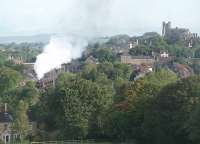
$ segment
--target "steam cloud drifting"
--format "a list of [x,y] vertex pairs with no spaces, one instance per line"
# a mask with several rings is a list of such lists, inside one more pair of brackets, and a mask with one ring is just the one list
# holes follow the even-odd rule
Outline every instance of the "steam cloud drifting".
[[[108,16],[109,12],[109,1],[111,0],[102,0],[97,2],[97,0],[87,0],[87,2],[78,0],[71,0],[70,7],[71,13],[66,13],[66,20],[64,21],[63,22],[64,24],[68,23],[67,27],[62,27],[63,31],[67,33],[65,36],[58,36],[52,37],[49,43],[44,49],[42,53],[43,54],[38,55],[37,58],[34,68],[37,75],[38,79],[41,79],[44,75],[46,73],[52,70],[53,69],[58,68],[64,63],[68,63],[73,59],[79,58],[83,52],[84,48],[87,44],[87,39],[90,39],[97,36],[100,36],[103,31],[105,31],[104,26],[104,25],[101,25],[103,20],[105,25],[106,24],[106,16]],[[66,21],[67,19],[68,21],[67,23]],[[80,12],[81,9],[81,14]]]
[[[142,34],[148,30],[160,32],[161,28],[161,21],[172,21],[174,25],[187,27],[193,31],[199,31],[199,8],[200,0],[190,0],[182,2],[182,0],[156,0],[152,1],[144,0],[41,0],[1,0],[0,17],[0,34],[5,33],[7,35],[14,33],[15,35],[41,33],[67,33],[69,36],[69,33],[75,34],[79,36],[93,37],[94,36],[108,36],[118,34],[130,34],[128,35]],[[48,47],[52,47],[44,51],[44,53],[39,56],[35,67],[39,77],[42,77],[42,73],[47,72],[47,66],[49,70],[49,63],[54,63],[55,57],[48,57],[46,63],[47,64],[40,63],[43,56],[49,54],[51,49],[54,49],[55,53],[64,53],[63,50],[67,50],[58,48],[60,41],[54,41],[53,39]],[[190,9],[190,12],[189,12],[184,9]],[[69,58],[62,58],[62,61]],[[170,5],[173,1],[173,6]],[[40,70],[41,68],[46,70]],[[180,8],[180,3],[182,4]],[[70,43],[66,45],[71,45]]]
[[88,44],[87,43],[85,40],[75,37],[70,36],[61,36],[63,37],[58,36],[56,37],[52,37],[48,45],[44,47],[44,48],[43,52],[39,55],[37,57],[36,64],[35,62],[34,68],[37,74],[38,79],[41,79],[44,75],[46,73],[55,68],[59,68],[63,63],[68,63],[73,59],[80,57],[84,47]]

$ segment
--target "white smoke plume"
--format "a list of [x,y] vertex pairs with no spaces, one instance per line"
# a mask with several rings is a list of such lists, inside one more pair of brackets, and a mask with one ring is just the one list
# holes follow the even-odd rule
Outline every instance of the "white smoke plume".
[[[65,26],[57,25],[62,29],[64,33],[68,33],[66,36],[54,37],[50,40],[49,44],[45,47],[42,53],[38,56],[34,67],[38,77],[40,80],[44,75],[44,74],[48,72],[53,69],[58,68],[64,63],[69,63],[73,59],[79,58],[85,47],[88,43],[82,38],[87,38],[91,39],[94,37],[100,36],[105,29],[104,25],[107,25],[107,17],[109,13],[109,4],[110,0],[100,0],[102,1],[92,0],[83,1],[81,0],[70,0],[68,4],[68,8],[70,12],[65,13],[66,19],[60,21]],[[102,21],[104,23],[102,26]]]
[[75,59],[80,57],[83,51],[85,46],[87,45],[87,41],[86,41],[83,39],[77,37],[67,36],[56,36],[52,37],[48,45],[44,47],[43,51],[39,56],[38,54],[36,62],[34,66],[35,71],[37,74],[38,79],[41,79],[44,75],[46,73],[52,70],[52,69],[61,67],[61,64],[65,63],[69,63],[72,59]]

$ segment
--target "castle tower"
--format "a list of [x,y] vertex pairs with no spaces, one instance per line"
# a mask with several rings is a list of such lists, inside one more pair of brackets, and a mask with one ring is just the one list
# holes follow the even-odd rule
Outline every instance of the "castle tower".
[[163,22],[162,25],[162,37],[165,37],[168,32],[170,31],[171,27],[171,22],[169,21],[170,22],[165,23],[167,22]]
[[167,24],[167,30],[170,30],[171,28],[171,24],[170,20]]
[[162,24],[162,37],[164,37],[166,33],[166,23],[164,21]]

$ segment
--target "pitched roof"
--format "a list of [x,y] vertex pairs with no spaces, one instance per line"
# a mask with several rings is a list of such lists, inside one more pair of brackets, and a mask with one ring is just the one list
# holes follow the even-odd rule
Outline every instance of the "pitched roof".
[[13,117],[8,113],[4,112],[6,113],[0,113],[0,123],[8,122],[12,122],[13,121]]

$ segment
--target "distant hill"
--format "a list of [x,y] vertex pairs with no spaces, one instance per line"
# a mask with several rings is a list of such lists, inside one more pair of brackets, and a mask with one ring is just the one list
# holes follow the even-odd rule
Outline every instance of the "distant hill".
[[[1,37],[0,35],[0,44],[11,43],[23,43],[27,42],[25,43],[39,42],[48,43],[51,37],[52,36],[56,36],[56,34],[39,34],[41,35],[25,36],[11,36]],[[109,37],[96,37],[92,39],[88,42],[91,43],[104,43],[108,41],[109,39]]]
[[8,43],[14,43],[12,42],[16,43],[20,43],[27,42],[29,43],[34,42],[42,42],[46,43],[50,40],[51,34],[39,34],[41,35],[26,36],[12,36],[0,37],[0,42],[1,44]]

